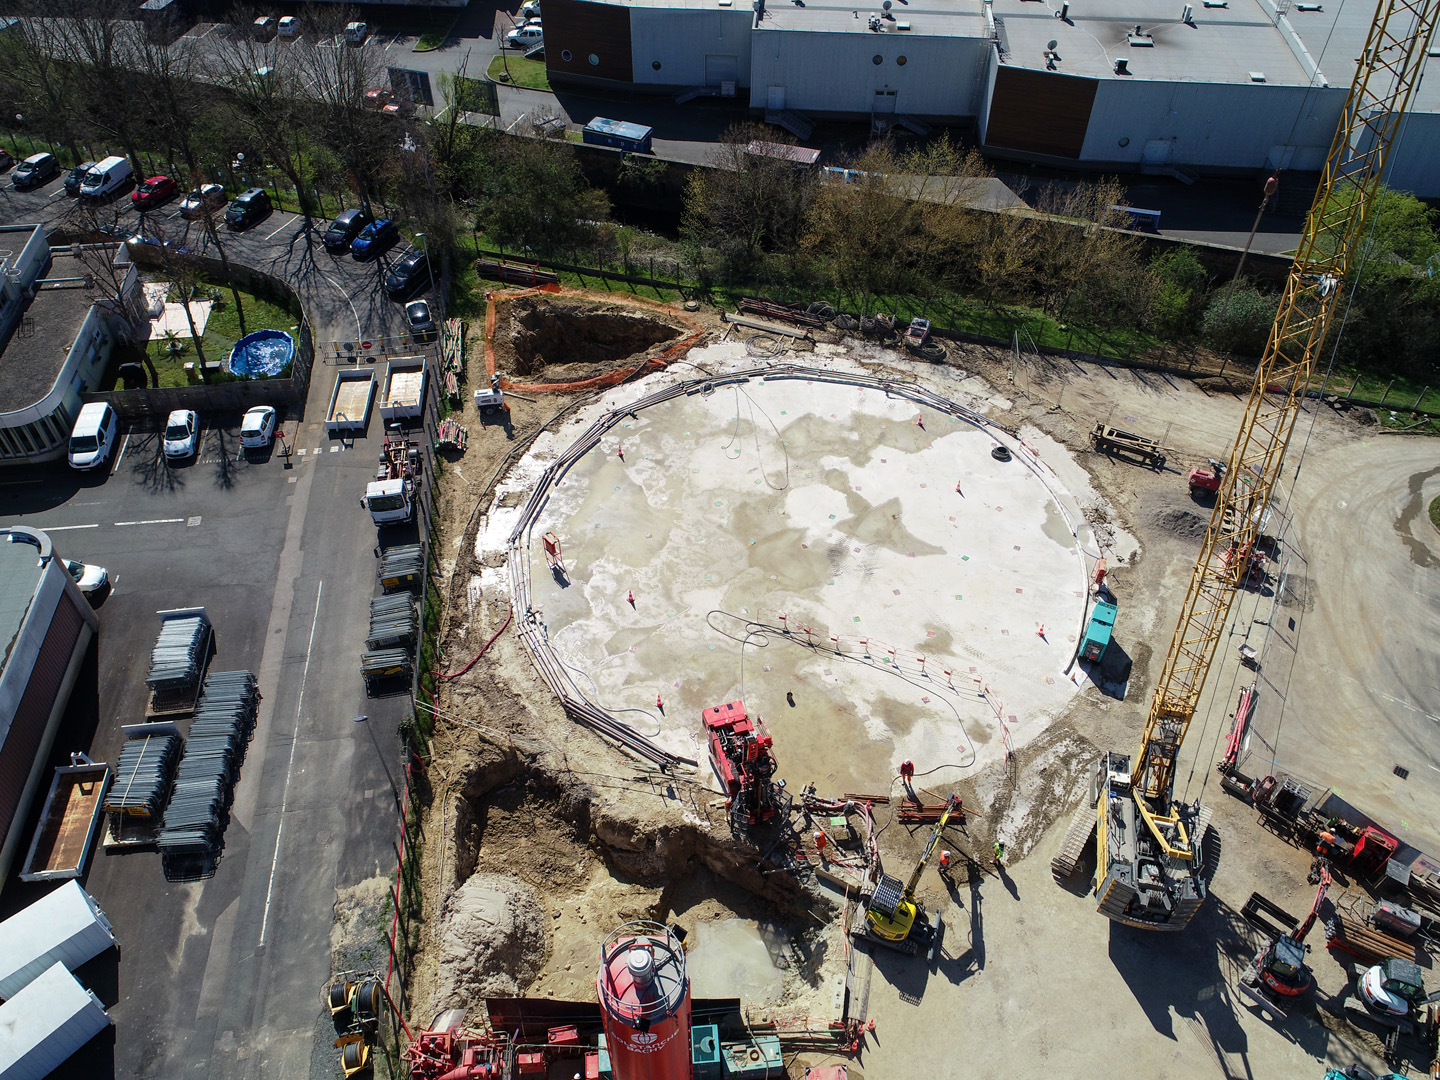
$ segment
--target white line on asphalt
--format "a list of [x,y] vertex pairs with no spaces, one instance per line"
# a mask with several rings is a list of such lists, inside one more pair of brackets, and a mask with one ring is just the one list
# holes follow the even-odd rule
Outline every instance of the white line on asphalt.
[[354,315],[356,323],[356,336],[358,340],[364,336],[360,317],[356,306],[348,293],[328,275],[322,272],[319,275],[338,291],[350,306]]
[[180,516],[175,518],[152,519],[129,521],[120,521],[113,523],[117,526],[124,526],[147,525],[167,523],[177,523],[186,520]]
[[265,237],[267,241],[284,229],[293,223],[298,219],[293,218],[283,222],[273,231]]
[[61,526],[40,526],[43,532],[48,532],[99,528],[98,522],[93,524]]
[[259,938],[257,948],[262,948],[265,944],[274,883],[283,832],[284,818],[288,803],[288,791],[293,769],[306,682],[308,675],[323,588],[323,579],[317,587],[316,606],[308,643],[306,661],[302,671],[302,678],[297,702],[295,722],[292,734],[292,742],[284,785],[277,832]]
[[111,476],[118,472],[122,460],[126,451],[130,437],[128,432],[122,444],[120,452],[117,456],[115,463],[111,471]]

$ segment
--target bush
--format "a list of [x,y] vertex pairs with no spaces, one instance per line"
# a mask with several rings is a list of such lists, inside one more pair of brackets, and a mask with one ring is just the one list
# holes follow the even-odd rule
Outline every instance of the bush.
[[1202,334],[1207,343],[1217,349],[1245,356],[1259,357],[1264,349],[1277,312],[1278,302],[1276,297],[1263,294],[1251,284],[1242,281],[1218,290],[1206,308],[1202,324]]
[[1199,327],[1204,306],[1205,289],[1207,278],[1203,267],[1188,249],[1176,248],[1153,259],[1149,268],[1157,283],[1150,311],[1151,321],[1156,330],[1167,335],[1180,337],[1192,335]]

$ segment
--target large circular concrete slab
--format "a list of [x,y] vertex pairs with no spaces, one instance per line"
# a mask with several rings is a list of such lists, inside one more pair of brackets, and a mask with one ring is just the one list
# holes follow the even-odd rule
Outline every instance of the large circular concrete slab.
[[[1073,504],[1057,478],[1020,443],[977,422],[873,388],[834,382],[817,370],[813,378],[751,379],[630,411],[637,391],[621,390],[568,428],[571,440],[611,408],[625,414],[554,485],[511,556],[528,560],[530,604],[574,687],[592,702],[674,752],[704,758],[700,713],[706,707],[740,698],[771,727],[782,778],[832,791],[884,792],[900,760],[915,760],[918,772],[994,761],[1041,730],[1078,689],[1065,675],[1085,618],[1087,570],[1073,527]],[[536,478],[562,454],[565,438],[537,447],[515,473]],[[548,572],[540,545],[545,532],[555,532],[563,544],[566,574]],[[991,454],[1002,443],[1013,451],[1007,462]]]

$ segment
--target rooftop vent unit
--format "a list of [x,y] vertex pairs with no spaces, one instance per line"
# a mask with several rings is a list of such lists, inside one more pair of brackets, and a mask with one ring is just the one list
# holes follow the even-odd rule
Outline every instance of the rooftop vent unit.
[[1228,8],[1228,0],[1203,0],[1203,6],[1207,9],[1221,9]]
[[1056,17],[1062,21],[1069,22],[1069,4],[1067,0],[1063,2],[1058,12],[1056,13]]
[[1194,27],[1193,14],[1193,5],[1186,3],[1183,8],[1181,22],[1186,25]]
[[1250,81],[1257,83],[1262,83],[1266,81],[1265,75],[1263,72],[1255,71],[1248,72]]
[[908,22],[897,22],[895,28],[896,31],[903,32],[907,32],[911,30],[911,24]]
[[1308,12],[1318,12],[1323,10],[1323,5],[1320,3],[1302,3],[1295,4],[1297,11]]
[[1128,60],[1122,58],[1114,61],[1114,74],[1122,76],[1129,75],[1128,64]]
[[1131,47],[1154,47],[1154,41],[1152,36],[1143,32],[1142,26],[1136,25],[1133,31],[1127,35],[1128,42]]

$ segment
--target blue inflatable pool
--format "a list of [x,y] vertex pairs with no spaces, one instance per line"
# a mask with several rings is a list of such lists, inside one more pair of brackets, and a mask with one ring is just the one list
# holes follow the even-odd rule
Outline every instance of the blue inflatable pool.
[[228,367],[231,373],[242,378],[271,377],[278,375],[293,359],[295,348],[294,340],[288,333],[266,329],[247,335],[235,344],[230,355]]

